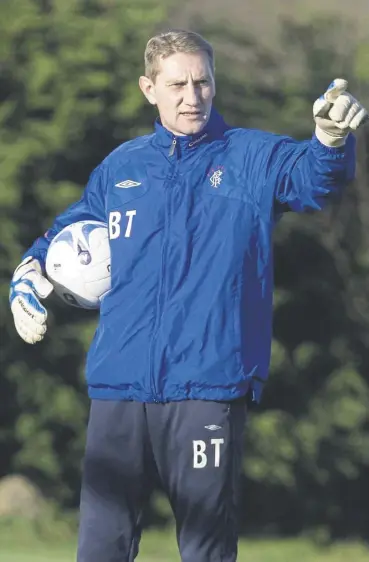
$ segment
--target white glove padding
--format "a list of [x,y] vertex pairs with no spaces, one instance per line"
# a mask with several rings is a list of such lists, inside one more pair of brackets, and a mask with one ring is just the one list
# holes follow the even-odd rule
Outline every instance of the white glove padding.
[[315,101],[313,108],[313,113],[316,125],[316,136],[321,143],[329,147],[336,147],[343,146],[350,131],[354,131],[364,123],[368,118],[368,112],[347,90],[348,84],[346,80],[338,78],[331,83],[327,90],[319,99]]
[[50,295],[53,289],[52,285],[42,274],[41,266],[38,260],[28,256],[16,269],[11,282],[9,299],[16,329],[18,333],[26,343],[33,344],[43,339],[46,329],[47,312],[44,306],[41,305],[39,298],[45,298]]

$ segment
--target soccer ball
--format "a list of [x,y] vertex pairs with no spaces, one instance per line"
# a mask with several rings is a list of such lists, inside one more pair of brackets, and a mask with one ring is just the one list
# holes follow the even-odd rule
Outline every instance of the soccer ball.
[[86,309],[94,309],[99,308],[102,297],[109,291],[111,286],[110,263],[110,249],[107,224],[98,221],[87,220],[74,223],[64,228],[52,241],[48,249],[46,260],[46,273],[48,278],[53,285],[55,293],[67,304]]

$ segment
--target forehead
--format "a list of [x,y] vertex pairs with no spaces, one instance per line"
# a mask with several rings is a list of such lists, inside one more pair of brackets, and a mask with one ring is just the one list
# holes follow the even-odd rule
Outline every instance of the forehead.
[[212,74],[209,58],[205,51],[198,51],[200,52],[188,53],[176,53],[160,60],[159,65],[159,72],[157,78],[161,77],[165,80],[178,79],[184,79],[190,77],[195,79],[205,75]]

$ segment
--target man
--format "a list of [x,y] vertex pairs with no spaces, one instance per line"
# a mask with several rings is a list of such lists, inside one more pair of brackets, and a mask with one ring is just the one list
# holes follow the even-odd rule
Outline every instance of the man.
[[137,552],[140,534],[140,514],[151,485],[151,467],[154,462],[175,514],[179,548],[183,562],[234,562],[237,555],[235,504],[242,454],[242,435],[246,413],[246,395],[258,403],[267,377],[270,356],[273,282],[272,234],[276,216],[287,209],[301,212],[321,208],[325,200],[340,191],[354,177],[355,151],[351,132],[364,122],[368,113],[346,90],[347,81],[337,79],[313,107],[316,127],[312,140],[303,142],[259,131],[228,127],[212,106],[215,93],[213,50],[199,34],[183,31],[172,31],[152,37],[145,51],[145,75],[138,81],[143,94],[160,112],[154,133],[122,144],[95,169],[80,200],[59,216],[46,234],[34,243],[13,275],[10,298],[16,329],[29,344],[41,340],[46,330],[46,310],[37,298],[46,298],[53,288],[43,276],[46,251],[51,240],[64,226],[78,220],[95,219],[108,223],[111,249],[112,290],[102,299],[99,324],[88,355],[86,374],[91,406],[82,484],[78,562],[132,562]]

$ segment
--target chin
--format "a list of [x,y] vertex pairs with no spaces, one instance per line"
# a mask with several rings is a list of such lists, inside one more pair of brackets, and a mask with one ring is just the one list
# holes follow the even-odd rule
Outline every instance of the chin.
[[206,121],[200,121],[202,122],[190,123],[183,127],[183,134],[186,135],[193,135],[199,133],[205,127],[206,123]]
[[190,128],[184,129],[182,134],[186,136],[190,136],[195,135],[200,132],[201,132],[202,128],[203,127],[198,127],[196,128]]
[[169,122],[166,123],[162,121],[165,127],[175,135],[184,136],[194,135],[202,131],[208,122],[208,118],[203,119],[191,120],[178,119],[175,124],[173,122],[173,125]]

